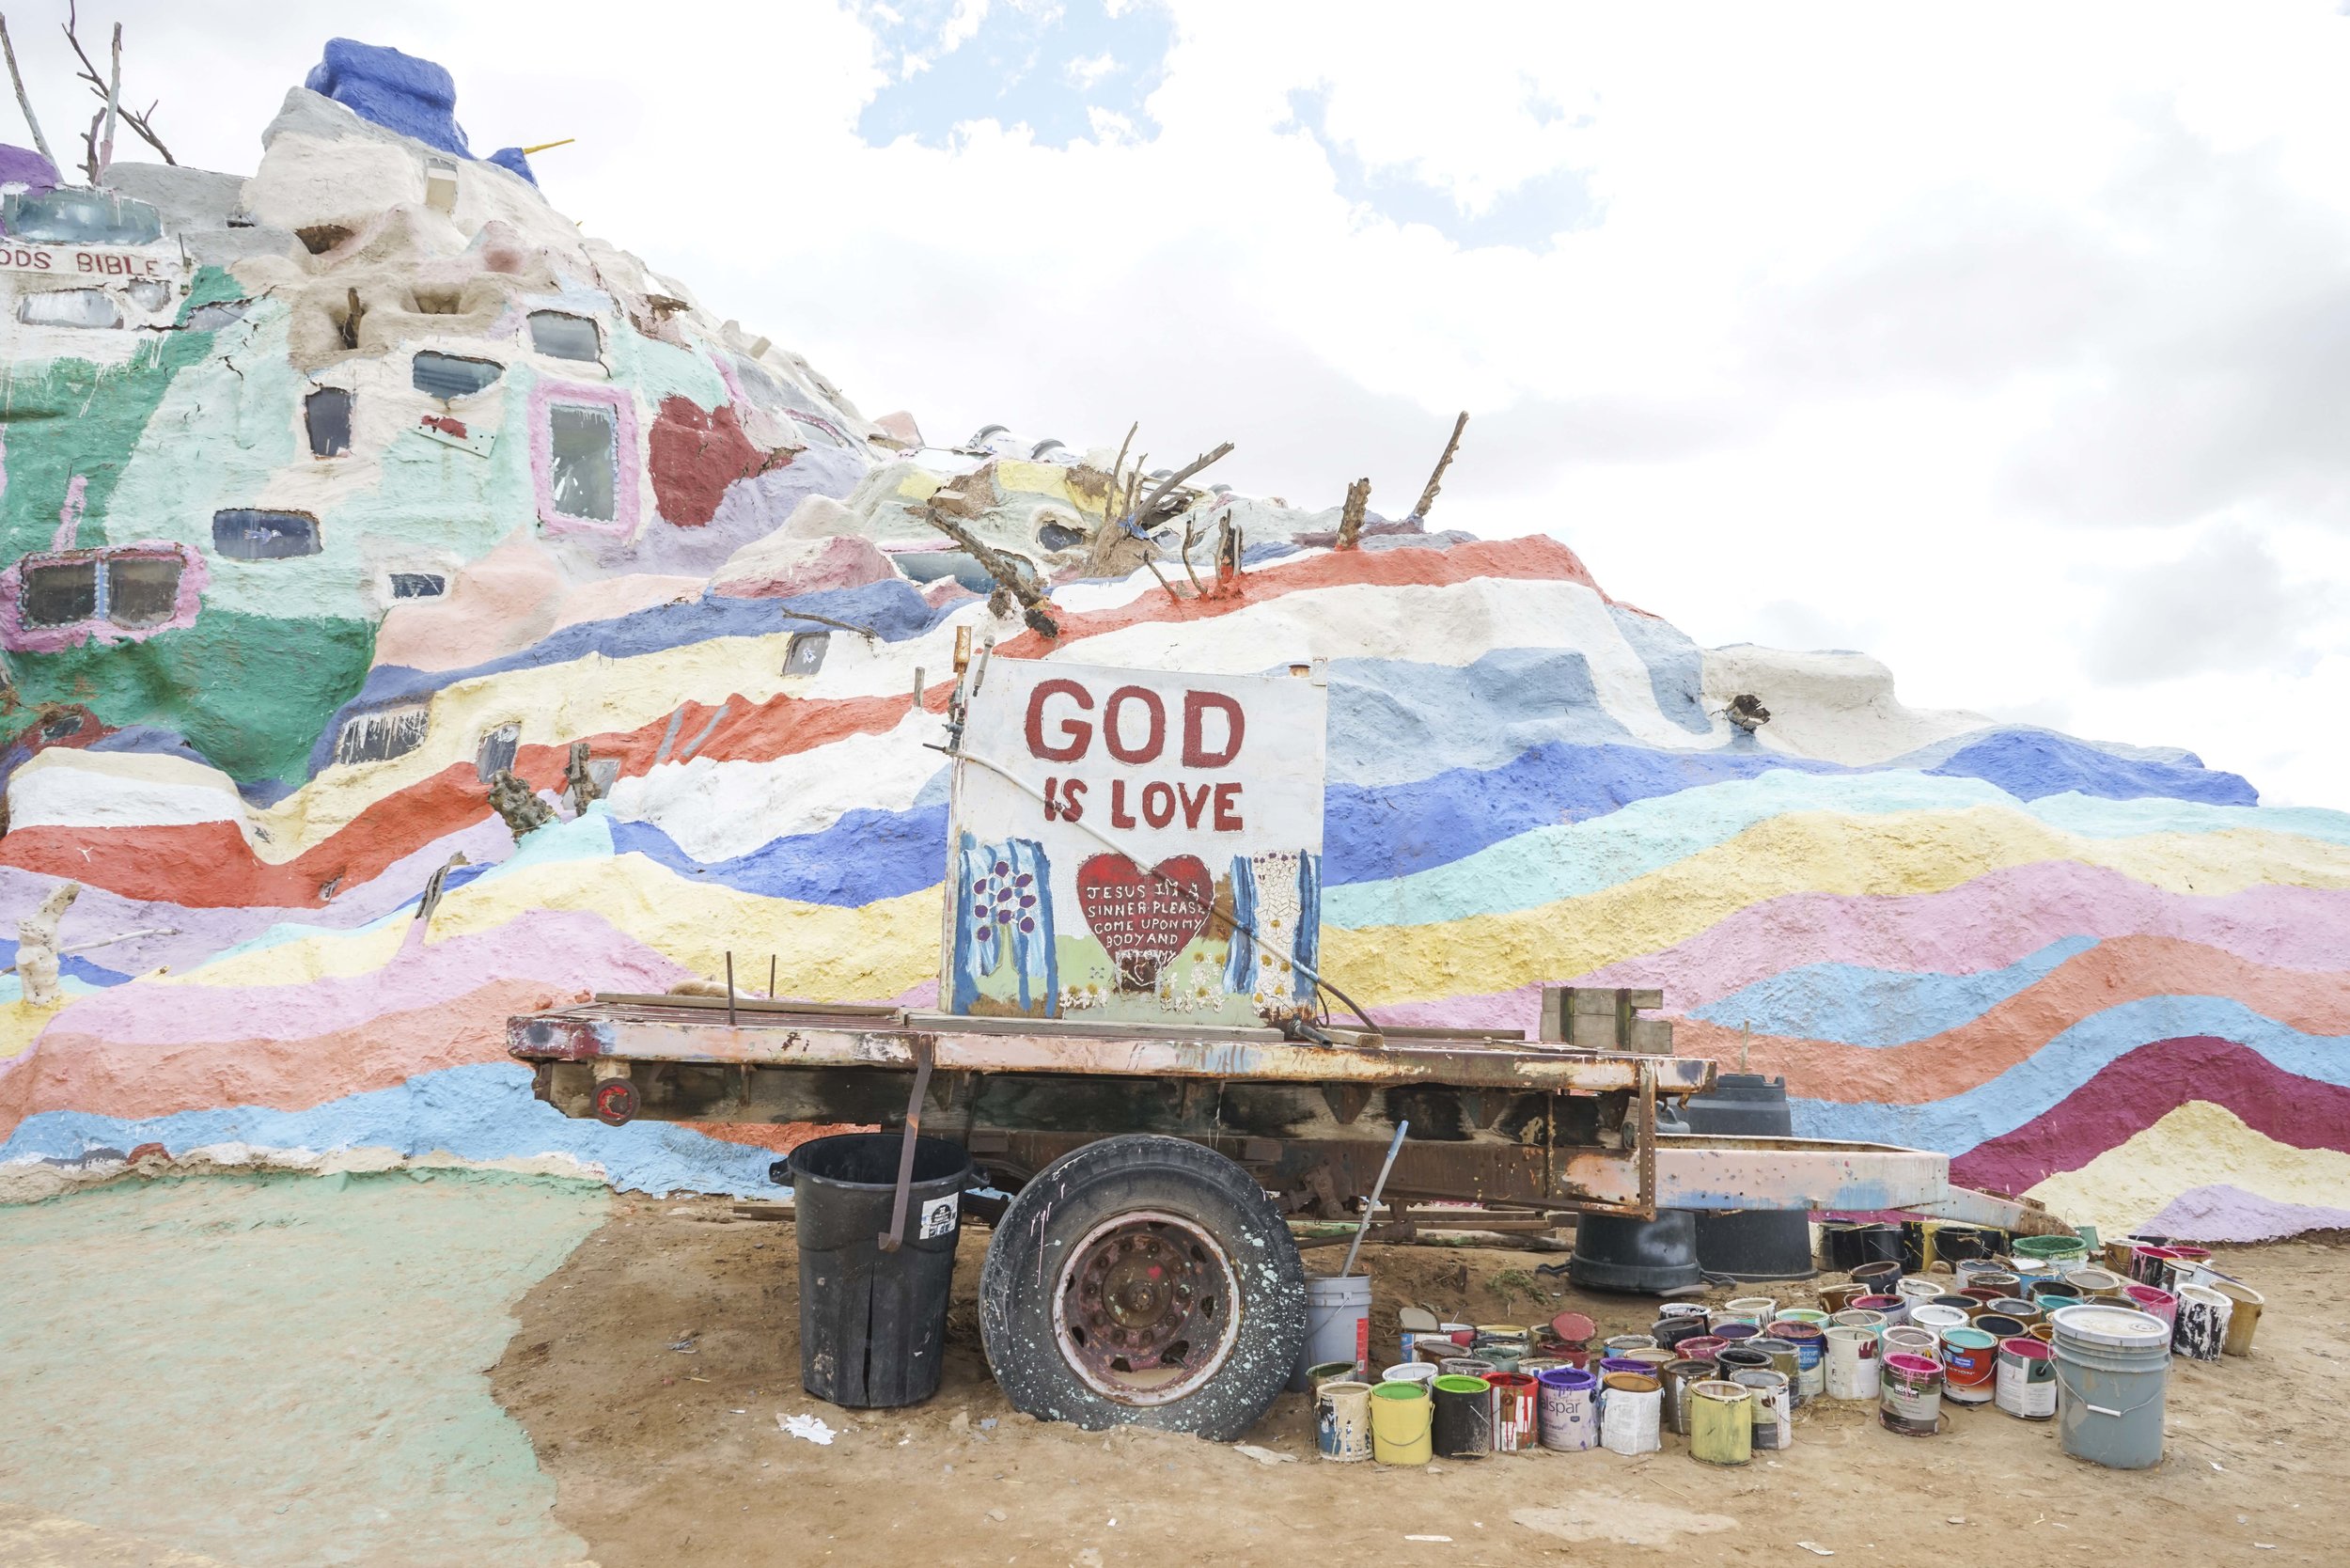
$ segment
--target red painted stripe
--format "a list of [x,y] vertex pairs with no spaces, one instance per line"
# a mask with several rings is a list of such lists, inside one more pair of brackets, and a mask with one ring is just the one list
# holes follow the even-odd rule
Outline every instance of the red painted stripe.
[[[130,898],[196,907],[321,907],[329,885],[339,893],[363,885],[423,845],[488,818],[487,792],[469,764],[459,763],[368,804],[348,824],[290,861],[273,864],[256,856],[233,824],[142,825],[105,829],[26,825],[0,839],[0,864],[83,882]],[[1211,619],[1290,593],[1360,582],[1389,587],[1458,583],[1480,577],[1572,580],[1597,588],[1574,552],[1546,536],[1452,547],[1335,554],[1285,568],[1246,572],[1232,597],[1177,604],[1154,590],[1116,610],[1063,618],[1062,646],[1140,622]],[[852,736],[885,732],[904,718],[908,700],[901,695],[822,700],[780,695],[760,703],[731,700],[694,756],[760,762],[809,751]],[[586,736],[598,758],[619,758],[623,776],[650,772],[670,723],[666,713],[634,730]],[[523,745],[513,771],[535,789],[561,788],[569,744]],[[670,759],[710,726],[719,708],[683,703]],[[998,647],[1005,656],[1035,657],[1046,649],[1031,633]],[[952,682],[938,682],[926,693],[926,706],[942,712]]]
[[1030,631],[997,645],[999,656],[1037,658],[1087,638],[1139,624],[1207,621],[1302,590],[1359,585],[1384,587],[1445,586],[1483,578],[1572,581],[1606,596],[1580,560],[1565,544],[1544,534],[1506,541],[1483,541],[1449,547],[1395,548],[1374,552],[1334,552],[1291,564],[1274,563],[1244,573],[1228,588],[1212,588],[1212,597],[1174,599],[1155,588],[1120,606],[1089,613],[1053,611],[1061,634],[1056,644]]
[[2075,1170],[2148,1128],[2179,1105],[2201,1100],[2222,1105],[2264,1136],[2301,1149],[2350,1150],[2350,1089],[2304,1078],[2281,1070],[2250,1047],[2207,1035],[2157,1041],[2126,1053],[2038,1118],[1954,1159],[1951,1179],[1963,1185],[2018,1193],[2060,1171]]

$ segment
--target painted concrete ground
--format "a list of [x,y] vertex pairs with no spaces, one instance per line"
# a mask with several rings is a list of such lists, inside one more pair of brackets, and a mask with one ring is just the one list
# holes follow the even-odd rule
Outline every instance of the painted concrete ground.
[[443,1170],[415,1176],[211,1178],[125,1184],[0,1213],[0,1561],[83,1564],[221,1561],[243,1567],[494,1563],[556,1568],[588,1554],[550,1513],[555,1492],[523,1432],[492,1399],[487,1376],[515,1328],[512,1305],[603,1219],[611,1199],[588,1183]]

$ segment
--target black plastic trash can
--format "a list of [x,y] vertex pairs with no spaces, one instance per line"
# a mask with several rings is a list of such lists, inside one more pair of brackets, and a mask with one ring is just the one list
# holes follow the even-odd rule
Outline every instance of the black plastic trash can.
[[847,1407],[894,1407],[918,1403],[933,1395],[940,1383],[947,1317],[960,1226],[960,1195],[972,1170],[966,1150],[944,1139],[917,1137],[908,1208],[898,1251],[884,1252],[878,1242],[889,1224],[903,1137],[900,1133],[834,1135],[800,1145],[787,1162],[794,1194],[800,1287],[801,1365],[804,1389],[815,1397]]
[[[1748,1210],[1700,1215],[1696,1224],[1697,1259],[1705,1271],[1747,1282],[1809,1278],[1815,1274],[1808,1210]],[[1684,1113],[1690,1133],[1755,1137],[1792,1137],[1792,1110],[1783,1078],[1770,1078],[1759,1074],[1721,1073],[1710,1093],[1688,1100]]]

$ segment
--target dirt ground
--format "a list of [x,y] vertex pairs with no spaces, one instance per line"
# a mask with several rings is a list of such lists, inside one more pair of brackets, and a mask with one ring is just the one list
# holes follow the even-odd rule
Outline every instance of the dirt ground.
[[[2173,1362],[2166,1462],[2149,1472],[2109,1472],[2060,1453],[2052,1423],[2025,1423],[1986,1407],[1956,1411],[1944,1436],[1903,1439],[1878,1428],[1872,1407],[1816,1402],[1796,1415],[1793,1448],[1731,1471],[1700,1464],[1668,1433],[1663,1452],[1630,1460],[1604,1450],[1436,1463],[1419,1471],[1317,1461],[1307,1396],[1282,1397],[1247,1438],[1292,1462],[1266,1463],[1230,1446],[1133,1430],[1095,1435],[1015,1415],[995,1389],[980,1355],[974,1293],[988,1231],[967,1227],[960,1253],[943,1389],[927,1404],[895,1412],[846,1412],[804,1395],[798,1383],[793,1231],[789,1223],[732,1219],[725,1202],[621,1200],[606,1224],[518,1304],[521,1329],[492,1373],[494,1395],[526,1429],[558,1491],[557,1518],[604,1568],[697,1563],[1100,1564],[1195,1561],[1502,1564],[1595,1560],[1706,1564],[1810,1563],[1826,1556],[1888,1564],[2148,1560],[2184,1549],[2200,1562],[2350,1563],[2350,1459],[2338,1417],[2350,1400],[2350,1354],[2338,1335],[2350,1247],[2300,1242],[2223,1253],[2219,1264],[2262,1288],[2268,1300],[2254,1355],[2212,1365]],[[1645,1329],[1653,1301],[1567,1292],[1531,1272],[1550,1257],[1500,1250],[1372,1247],[1374,1356],[1393,1359],[1396,1309],[1415,1302],[1469,1321],[1533,1321],[1574,1305],[1611,1333]],[[829,1447],[784,1435],[778,1415],[817,1415],[839,1434]],[[1749,1287],[1810,1304],[1807,1286]]]

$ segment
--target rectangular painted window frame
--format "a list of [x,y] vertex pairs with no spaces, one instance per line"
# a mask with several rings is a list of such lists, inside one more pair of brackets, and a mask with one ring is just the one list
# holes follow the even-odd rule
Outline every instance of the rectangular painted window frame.
[[[409,700],[346,715],[337,727],[332,759],[333,766],[360,767],[394,762],[418,750],[428,737],[431,724],[430,702]],[[352,742],[370,726],[404,729],[405,744],[381,757],[360,757],[350,754],[359,749]]]
[[[580,533],[625,539],[636,534],[640,514],[639,486],[642,464],[634,400],[626,388],[541,380],[532,390],[529,416],[534,485],[539,519],[549,533]],[[615,517],[611,520],[574,517],[561,511],[555,502],[551,410],[557,405],[600,405],[613,409],[615,429]]]
[[[524,325],[525,336],[532,352],[544,358],[567,364],[602,366],[604,348],[603,324],[593,317],[575,311],[547,308],[529,311]],[[588,328],[595,346],[595,353],[585,355],[559,353],[542,345],[540,339],[538,326],[541,317],[578,323]]]
[[[828,651],[830,633],[821,632],[798,632],[791,635],[781,673],[785,676],[799,679],[810,678],[820,672]],[[805,663],[806,668],[795,667]]]
[[[323,554],[324,543],[321,521],[314,513],[288,509],[241,507],[221,509],[213,514],[212,525],[213,554],[221,559],[243,565],[263,565],[277,561],[305,559]],[[300,540],[311,546],[306,549],[275,551],[264,554],[240,555],[223,546],[221,529],[223,518],[241,513],[260,517],[296,519],[308,525],[307,534],[277,533],[267,537],[283,540]]]
[[[24,652],[57,651],[93,641],[104,645],[142,641],[160,633],[192,625],[197,617],[209,574],[201,554],[175,541],[145,541],[85,550],[30,553],[0,572],[0,648]],[[23,617],[26,572],[46,566],[72,564],[90,561],[96,569],[95,613],[80,620],[57,625],[26,625]],[[111,619],[109,562],[118,559],[170,559],[179,563],[180,576],[171,611],[164,617],[141,624],[126,624]]]
[[[336,461],[352,456],[356,410],[356,390],[348,387],[317,385],[305,394],[303,404],[304,431],[307,447],[314,461]],[[326,449],[321,449],[321,432],[317,421],[321,408],[338,400],[341,406],[342,438],[338,447],[328,442]]]

